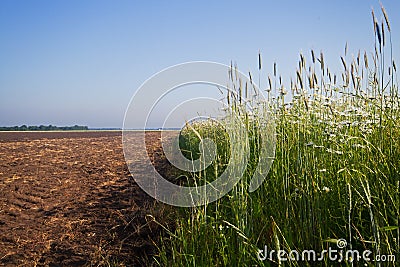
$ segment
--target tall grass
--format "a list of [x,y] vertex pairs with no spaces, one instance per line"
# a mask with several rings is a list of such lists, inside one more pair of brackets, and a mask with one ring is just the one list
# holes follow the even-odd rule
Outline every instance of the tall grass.
[[[346,239],[349,245],[343,249],[372,250],[374,255],[396,255],[397,263],[382,263],[383,266],[396,266],[400,259],[400,231],[400,101],[396,75],[396,66],[392,57],[391,30],[386,11],[382,8],[385,20],[379,24],[373,11],[375,50],[370,57],[365,51],[348,60],[346,44],[345,54],[341,57],[344,72],[332,75],[321,51],[318,57],[312,50],[309,64],[304,55],[300,55],[299,67],[289,89],[291,94],[282,85],[274,64],[273,80],[268,76],[267,103],[273,112],[276,130],[276,144],[275,159],[264,183],[254,192],[248,192],[249,182],[259,162],[260,145],[265,127],[259,124],[261,113],[249,114],[245,107],[244,99],[252,99],[251,105],[263,105],[252,95],[251,84],[243,85],[234,79],[234,66],[230,74],[233,92],[227,95],[227,101],[233,109],[239,110],[249,133],[248,143],[250,147],[250,158],[244,176],[229,194],[215,202],[202,207],[178,208],[175,230],[167,230],[162,238],[157,261],[160,265],[183,266],[270,266],[282,264],[290,266],[308,266],[312,265],[333,266],[341,264],[349,266],[360,263],[348,261],[340,263],[329,261],[328,257],[321,262],[299,262],[295,261],[279,262],[278,258],[264,261],[257,258],[258,250],[267,246],[269,250],[299,251],[313,249],[319,252],[329,247],[338,248],[332,242],[341,238]],[[197,125],[182,131],[181,146],[189,159],[199,153],[198,146],[201,138],[211,138],[220,144],[217,153],[220,159],[205,172],[194,174],[193,179],[215,179],[227,163],[226,159],[235,156],[229,154],[228,144],[218,128]],[[372,266],[381,264],[374,262],[361,262]],[[261,73],[261,55],[259,55],[259,69]]]

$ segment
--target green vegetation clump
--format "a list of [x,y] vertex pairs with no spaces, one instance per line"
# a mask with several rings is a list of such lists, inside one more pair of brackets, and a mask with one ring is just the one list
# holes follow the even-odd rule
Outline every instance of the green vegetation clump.
[[192,178],[197,179],[197,185],[202,184],[205,182],[211,182],[221,175],[221,173],[225,170],[230,158],[230,142],[228,134],[221,124],[211,119],[189,123],[181,130],[179,137],[179,144],[180,150],[185,157],[190,160],[198,160],[203,152],[201,144],[201,140],[208,139],[212,141],[216,146],[216,157],[210,165],[202,171],[189,173]]

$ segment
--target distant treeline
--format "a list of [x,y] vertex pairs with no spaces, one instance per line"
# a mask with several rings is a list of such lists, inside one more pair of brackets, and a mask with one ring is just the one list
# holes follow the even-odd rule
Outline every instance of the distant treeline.
[[62,127],[50,125],[46,126],[45,125],[35,126],[31,126],[21,125],[23,126],[0,127],[0,131],[70,131],[75,130],[73,131],[80,130],[88,130],[88,126],[81,126],[77,125],[71,126],[62,126]]

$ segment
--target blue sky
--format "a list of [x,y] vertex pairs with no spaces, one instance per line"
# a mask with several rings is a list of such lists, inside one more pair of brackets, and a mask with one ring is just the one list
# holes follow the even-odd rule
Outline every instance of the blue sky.
[[[371,51],[373,46],[373,31],[370,7],[374,7],[377,17],[381,18],[379,2],[370,0],[322,1],[199,1],[195,2],[179,1],[17,1],[1,0],[0,8],[0,125],[37,125],[41,124],[66,125],[80,124],[92,127],[122,127],[124,112],[135,90],[150,76],[167,67],[184,62],[197,60],[212,61],[229,64],[233,59],[243,72],[257,73],[257,54],[260,49],[263,57],[263,75],[271,73],[273,62],[277,62],[279,71],[287,82],[295,72],[300,51],[309,56],[310,49],[324,52],[326,62],[333,70],[340,68],[340,59],[347,41],[349,54],[356,54],[358,49]],[[400,56],[400,5],[398,1],[382,1],[388,12],[392,27],[395,59]]]

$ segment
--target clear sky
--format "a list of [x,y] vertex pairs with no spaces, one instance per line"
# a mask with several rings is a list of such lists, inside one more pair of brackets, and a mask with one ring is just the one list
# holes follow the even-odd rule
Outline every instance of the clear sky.
[[[371,51],[373,46],[373,29],[371,15],[371,6],[380,20],[381,16],[379,1],[372,0],[300,1],[296,0],[264,1],[104,1],[99,0],[67,1],[36,1],[2,0],[0,4],[0,126],[53,124],[62,126],[78,124],[93,127],[122,127],[124,112],[135,90],[153,74],[171,65],[194,60],[214,61],[227,64],[234,60],[243,72],[257,73],[258,51],[262,52],[264,73],[271,73],[274,60],[278,65],[278,71],[287,79],[294,74],[301,50],[308,57],[310,49],[324,52],[326,62],[332,69],[339,68],[340,59],[347,41],[349,54],[356,54],[358,49]],[[389,15],[392,27],[395,59],[400,57],[400,1],[382,1]]]

